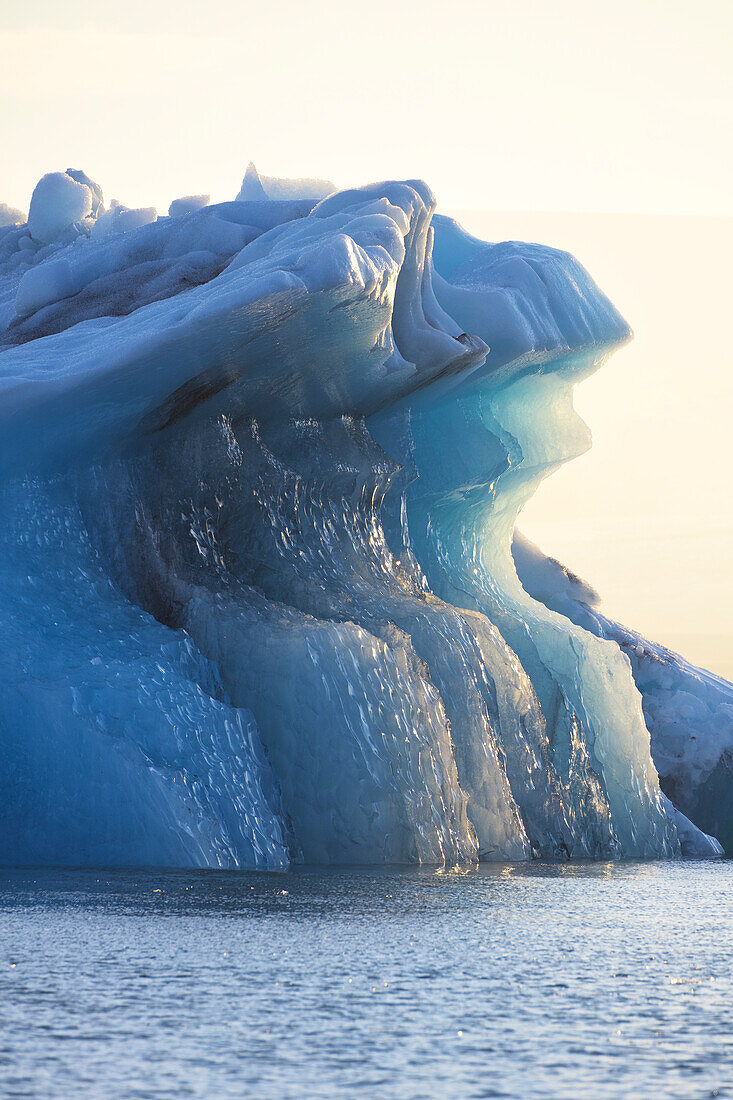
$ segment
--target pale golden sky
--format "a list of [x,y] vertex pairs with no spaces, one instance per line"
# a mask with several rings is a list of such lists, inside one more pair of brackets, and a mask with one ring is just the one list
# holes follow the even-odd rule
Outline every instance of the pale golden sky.
[[306,4],[301,0],[128,0],[116,4],[71,0],[3,2],[0,17],[0,142],[5,155],[0,184],[3,201],[26,208],[32,186],[43,171],[69,165],[83,167],[111,195],[129,204],[166,206],[177,194],[208,191],[218,200],[235,196],[247,161],[253,158],[265,173],[326,176],[342,187],[379,178],[421,176],[431,183],[444,207],[510,209],[733,213],[731,62],[733,4],[728,0],[455,0],[330,0]]
[[[1,5],[0,20],[0,200],[25,210],[39,175],[70,166],[82,168],[101,184],[107,197],[164,211],[175,196],[206,191],[217,201],[235,197],[250,158],[267,174],[323,176],[342,187],[387,177],[428,179],[445,211],[474,210],[462,219],[479,235],[531,237],[575,251],[630,320],[638,340],[578,393],[578,407],[595,432],[596,449],[550,481],[525,513],[525,532],[582,572],[602,591],[611,612],[666,642],[697,647],[691,655],[733,675],[731,562],[733,537],[729,448],[732,367],[727,330],[733,215],[733,4],[730,0],[452,0],[359,0],[297,0],[134,0],[113,4],[73,0],[28,0]],[[578,219],[484,212],[523,211],[644,213],[645,220]]]

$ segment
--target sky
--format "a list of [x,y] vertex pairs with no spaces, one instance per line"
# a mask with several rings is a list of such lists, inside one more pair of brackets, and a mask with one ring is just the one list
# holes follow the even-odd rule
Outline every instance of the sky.
[[0,6],[0,137],[6,156],[2,200],[25,210],[36,179],[52,167],[83,167],[112,196],[130,205],[166,206],[176,195],[203,191],[220,200],[236,195],[246,163],[252,158],[267,175],[325,176],[343,187],[380,178],[427,178],[445,208],[733,214],[731,66],[733,7],[729,0],[517,0],[496,2],[375,0],[266,1],[132,0],[117,4],[70,0],[25,0]]
[[81,167],[102,185],[106,197],[165,210],[175,196],[207,192],[215,202],[235,197],[249,159],[268,175],[325,177],[344,187],[382,178],[426,178],[443,209],[458,214],[470,229],[489,238],[530,237],[574,251],[630,320],[638,338],[577,391],[578,408],[595,433],[595,450],[548,481],[523,515],[525,532],[600,588],[610,612],[733,676],[731,569],[732,516],[729,447],[732,367],[727,330],[733,214],[733,4],[728,0],[500,0],[315,2],[224,0],[126,0],[126,4],[28,0],[0,7],[0,201],[26,210],[34,184],[45,171]]

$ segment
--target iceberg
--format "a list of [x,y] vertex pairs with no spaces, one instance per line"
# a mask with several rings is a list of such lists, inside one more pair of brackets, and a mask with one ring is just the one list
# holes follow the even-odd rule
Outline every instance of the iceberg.
[[[523,540],[515,525],[522,506],[544,477],[589,446],[588,431],[572,409],[573,388],[631,336],[626,323],[573,256],[534,244],[480,242],[441,214],[426,183],[390,181],[339,192],[327,181],[274,181],[250,168],[237,201],[208,205],[205,195],[173,201],[168,218],[103,204],[101,192],[81,171],[45,194],[45,219],[60,232],[46,243],[24,223],[0,228],[0,619],[5,643],[0,661],[0,831],[3,863],[250,867],[281,870],[293,863],[432,863],[527,859],[711,857],[730,850],[733,687],[603,619],[593,590]],[[71,209],[69,185],[85,188],[84,214]]]

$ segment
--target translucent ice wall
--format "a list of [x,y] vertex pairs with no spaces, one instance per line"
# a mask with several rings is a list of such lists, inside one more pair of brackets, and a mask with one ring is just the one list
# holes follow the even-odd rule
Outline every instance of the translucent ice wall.
[[530,245],[485,246],[434,214],[434,198],[425,184],[411,180],[308,199],[300,186],[279,188],[288,201],[258,196],[96,234],[101,207],[45,245],[22,225],[0,230],[0,542],[2,653],[0,820],[4,861],[284,867],[290,862],[394,862],[677,855],[680,819],[660,792],[638,691],[622,649],[530,596],[517,577],[511,550],[516,514],[542,477],[587,445],[587,433],[572,411],[573,384],[629,335],[626,325],[572,257]]
[[677,654],[608,619],[600,610],[600,598],[590,587],[515,531],[512,550],[523,587],[535,598],[597,636],[611,640],[626,655],[641,697],[646,725],[650,732],[652,753],[662,789],[675,806],[678,817],[683,813],[689,820],[683,828],[688,838],[685,846],[692,854],[710,854],[710,843],[690,834],[689,822],[718,840],[727,854],[733,854],[733,685],[718,676],[694,666]]

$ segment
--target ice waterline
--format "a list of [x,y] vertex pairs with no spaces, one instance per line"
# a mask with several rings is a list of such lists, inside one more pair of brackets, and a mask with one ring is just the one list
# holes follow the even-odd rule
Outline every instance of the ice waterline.
[[285,868],[292,863],[369,863],[716,855],[732,844],[733,687],[603,619],[594,592],[522,540],[514,528],[523,504],[544,477],[590,444],[587,430],[572,409],[573,387],[631,335],[627,325],[572,256],[536,245],[482,243],[436,212],[426,184],[389,182],[332,194],[325,181],[274,181],[249,168],[238,201],[209,206],[205,195],[176,200],[167,219],[115,205],[105,213],[101,189],[81,171],[47,175],[34,193],[29,223],[0,228],[0,574],[2,586],[0,857],[4,863]]

